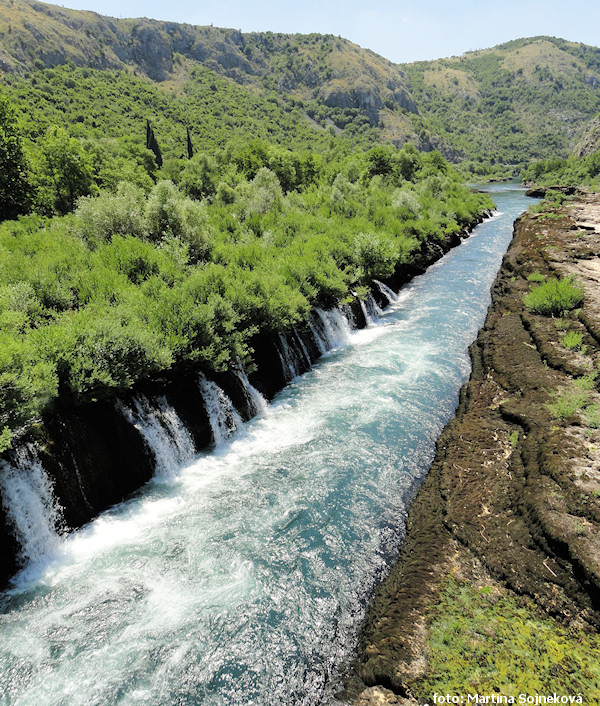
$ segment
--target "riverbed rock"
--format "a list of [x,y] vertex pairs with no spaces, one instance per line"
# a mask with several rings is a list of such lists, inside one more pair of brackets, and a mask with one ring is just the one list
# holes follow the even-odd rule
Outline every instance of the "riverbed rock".
[[[561,394],[578,391],[573,380],[596,369],[600,355],[600,226],[600,198],[589,193],[558,209],[550,218],[525,215],[516,221],[514,237],[492,289],[492,302],[484,325],[471,349],[472,373],[469,382],[462,388],[456,416],[445,428],[438,442],[432,467],[409,511],[406,536],[399,561],[377,590],[363,627],[355,675],[370,688],[392,686],[395,693],[415,693],[415,684],[426,672],[428,615],[438,601],[445,580],[451,575],[469,583],[524,597],[539,610],[578,630],[600,631],[600,454],[600,432],[595,419],[588,418],[586,409],[599,409],[600,395],[595,385],[588,386],[584,404],[562,415],[551,407]],[[526,310],[523,299],[533,285],[528,277],[534,273],[539,277],[577,277],[585,289],[583,308],[556,320]],[[582,345],[577,351],[562,344],[565,329],[581,335]]]
[[370,687],[362,692],[358,698],[355,706],[417,706],[417,701],[401,697],[396,695],[391,691],[382,687]]

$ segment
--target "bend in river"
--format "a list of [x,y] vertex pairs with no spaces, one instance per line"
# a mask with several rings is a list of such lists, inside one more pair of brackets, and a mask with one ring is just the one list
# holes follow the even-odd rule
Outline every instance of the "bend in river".
[[527,204],[522,190],[503,185],[491,188],[500,213],[476,228],[473,235],[400,292],[399,297],[366,329],[351,333],[347,344],[327,354],[312,369],[281,392],[270,407],[210,453],[201,454],[176,474],[165,474],[139,494],[60,542],[44,562],[29,566],[0,600],[0,692],[4,704],[316,704],[333,699],[335,667],[350,656],[366,600],[398,551],[406,506],[432,460],[436,438],[456,407],[458,391],[469,375],[468,347],[484,320],[489,300],[489,290],[512,235],[512,222]]

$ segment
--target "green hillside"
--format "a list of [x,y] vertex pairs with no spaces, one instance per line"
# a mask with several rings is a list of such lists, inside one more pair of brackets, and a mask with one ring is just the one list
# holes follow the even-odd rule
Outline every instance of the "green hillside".
[[222,145],[233,135],[264,138],[295,147],[326,145],[331,135],[346,137],[353,146],[389,142],[398,146],[410,141],[422,150],[439,149],[446,157],[474,174],[506,174],[518,171],[532,160],[567,156],[577,148],[591,119],[600,112],[600,49],[549,37],[521,39],[493,48],[435,61],[398,65],[335,35],[254,33],[145,19],[117,19],[28,0],[0,0],[0,68],[11,97],[28,113],[29,133],[61,116],[68,120],[72,134],[113,137],[128,131],[131,136],[148,117],[153,121],[169,155],[178,154],[181,134],[188,125],[204,145]]
[[[353,137],[375,125],[387,130],[389,138],[404,143],[407,139],[419,143],[411,118],[416,108],[407,86],[407,78],[400,68],[385,59],[346,40],[328,35],[290,35],[267,33],[243,34],[234,30],[178,24],[145,19],[116,19],[27,0],[0,0],[0,69],[7,74],[27,76],[39,70],[65,64],[108,71],[123,71],[147,79],[166,92],[181,89],[183,84],[194,79],[194,69],[210,70],[238,89],[237,98],[252,96],[254,101],[279,98],[286,111],[296,111],[307,125],[346,131]],[[239,85],[247,90],[239,93]]]
[[521,39],[487,50],[471,52],[459,57],[411,64],[404,67],[411,81],[411,88],[421,116],[428,128],[454,147],[473,172],[483,174],[504,168],[508,172],[533,160],[557,156],[566,157],[575,149],[590,121],[600,110],[600,49],[549,37],[537,37],[530,39]]
[[[201,149],[215,149],[234,137],[267,139],[294,147],[321,147],[329,142],[329,132],[317,125],[311,124],[301,112],[286,105],[276,96],[259,95],[220,76],[202,66],[194,67],[180,84],[163,84],[124,71],[82,68],[67,64],[51,69],[39,70],[25,76],[9,75],[5,77],[4,92],[20,112],[22,129],[34,141],[51,125],[66,124],[72,136],[94,140],[129,137],[143,141],[146,119],[152,122],[166,157],[180,157],[185,149],[186,127],[190,128],[194,143]],[[374,138],[367,129],[356,141],[374,142]]]

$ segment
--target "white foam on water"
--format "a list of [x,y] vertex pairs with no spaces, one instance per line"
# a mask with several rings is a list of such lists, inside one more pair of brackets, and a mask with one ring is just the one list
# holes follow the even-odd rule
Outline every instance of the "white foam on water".
[[175,477],[182,466],[192,460],[195,454],[195,450],[193,440],[175,410],[168,402],[164,396],[159,396],[151,400],[139,392],[132,399],[130,408],[119,400],[116,404],[117,410],[139,431],[155,459],[155,480],[171,480]]
[[55,553],[61,543],[59,528],[62,521],[62,511],[55,498],[52,484],[42,465],[35,448],[30,445],[18,449],[13,455],[13,463],[0,461],[0,492],[4,509],[11,524],[20,547],[20,560],[22,564],[37,564]]
[[239,413],[235,408],[231,400],[226,394],[214,381],[208,380],[204,374],[199,373],[199,385],[203,398],[208,416],[214,442],[216,446],[222,445],[228,438],[239,430],[243,426],[243,421]]

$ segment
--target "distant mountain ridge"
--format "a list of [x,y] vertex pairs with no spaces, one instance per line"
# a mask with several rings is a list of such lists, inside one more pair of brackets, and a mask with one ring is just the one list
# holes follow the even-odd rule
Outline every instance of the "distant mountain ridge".
[[600,49],[551,37],[534,37],[509,42],[490,49],[473,52],[457,57],[428,62],[418,62],[404,67],[411,81],[410,86],[422,118],[428,122],[429,129],[451,144],[468,160],[513,165],[521,164],[524,160],[567,155],[574,151],[589,123],[600,112]]
[[453,162],[465,161],[474,173],[515,170],[533,159],[567,155],[575,150],[592,118],[600,112],[600,49],[549,37],[521,39],[492,48],[436,61],[397,65],[347,40],[332,35],[255,33],[146,19],[114,19],[91,12],[72,10],[31,0],[0,0],[0,72],[27,78],[47,68],[67,64],[112,72],[123,71],[153,83],[161,89],[177,91],[198,66],[244,88],[255,98],[270,100],[277,96],[284,111],[299,110],[310,126],[355,135],[370,127],[376,131],[370,138],[399,145],[409,140],[422,150],[438,149]]
[[243,34],[236,30],[205,27],[146,19],[119,19],[104,17],[93,12],[71,10],[30,0],[1,0],[0,5],[0,29],[1,35],[0,66],[1,71],[22,74],[72,61],[76,65],[100,69],[136,69],[155,81],[164,81],[172,78],[178,59],[183,58],[198,63],[241,84],[255,84],[305,98],[317,97],[328,107],[359,108],[377,122],[378,112],[387,102],[416,113],[416,106],[408,90],[405,73],[391,62],[344,39],[326,35],[290,35],[266,33]]

